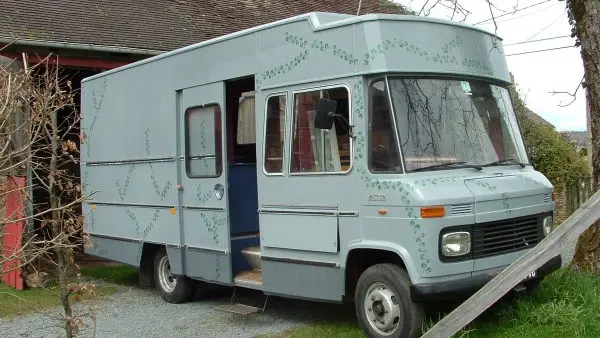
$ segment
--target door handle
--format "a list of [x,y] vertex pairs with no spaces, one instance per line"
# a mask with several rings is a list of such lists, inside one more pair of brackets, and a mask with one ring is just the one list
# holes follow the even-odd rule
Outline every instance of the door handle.
[[224,194],[224,188],[222,184],[221,183],[217,183],[214,187],[214,189],[215,197],[219,200],[221,200],[223,198]]

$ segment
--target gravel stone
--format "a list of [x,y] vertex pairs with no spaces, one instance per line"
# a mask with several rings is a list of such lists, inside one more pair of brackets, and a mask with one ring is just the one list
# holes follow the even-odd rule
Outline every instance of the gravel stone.
[[[220,291],[212,297],[183,304],[171,304],[164,301],[154,289],[134,287],[119,287],[119,292],[95,302],[96,320],[95,333],[93,322],[84,318],[84,328],[77,336],[82,337],[249,337],[280,333],[293,327],[321,320],[351,319],[354,311],[352,306],[335,304],[304,301],[271,297],[265,312],[243,316],[222,311],[213,307],[228,303],[231,296],[231,289]],[[44,312],[26,315],[10,319],[0,318],[0,337],[64,337],[64,330],[58,326],[61,310],[55,308]],[[75,305],[76,311],[88,312],[91,303],[83,302]],[[254,297],[259,302],[264,297]]]

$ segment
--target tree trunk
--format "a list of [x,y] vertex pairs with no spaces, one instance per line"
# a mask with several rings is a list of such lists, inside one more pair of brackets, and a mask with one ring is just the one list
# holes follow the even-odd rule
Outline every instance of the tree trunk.
[[[567,6],[569,14],[569,20],[572,26],[572,31],[581,47],[581,52],[585,74],[585,80],[586,98],[588,102],[590,111],[591,140],[592,146],[592,192],[596,192],[599,188],[600,168],[600,0],[567,0]],[[600,222],[597,222],[580,236],[571,266],[575,268],[596,271],[600,270]]]
[[73,328],[74,324],[71,306],[69,300],[69,269],[68,248],[62,245],[69,238],[63,232],[61,225],[61,213],[59,210],[59,199],[56,188],[57,165],[59,148],[58,143],[58,121],[57,111],[52,112],[50,129],[51,141],[51,152],[48,189],[51,210],[53,238],[58,239],[54,249],[57,256],[57,265],[58,279],[60,291],[60,300],[64,310],[65,316],[65,329],[67,338],[73,338]]

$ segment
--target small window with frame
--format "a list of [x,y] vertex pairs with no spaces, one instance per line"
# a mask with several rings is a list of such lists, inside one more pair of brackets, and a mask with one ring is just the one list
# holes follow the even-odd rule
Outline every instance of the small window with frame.
[[[290,173],[345,173],[350,170],[352,158],[351,153],[351,138],[349,133],[350,111],[349,90],[345,87],[337,87],[294,93],[292,147],[290,169]],[[320,98],[327,98],[337,102],[337,109],[336,114],[344,117],[335,119],[332,128],[328,130],[318,129],[314,127],[315,108]]]
[[287,99],[287,94],[279,94],[268,97],[267,102],[265,116],[265,129],[264,166],[265,173],[270,174],[281,174],[283,170],[284,138],[285,140],[285,123]]
[[189,178],[213,177],[220,177],[222,170],[221,109],[218,104],[210,104],[201,106],[191,107],[186,110],[185,119],[185,147],[186,173]]
[[394,123],[388,95],[388,89],[385,80],[377,80],[372,83],[369,88],[369,120],[368,127],[369,141],[368,154],[370,171],[376,173],[402,172],[402,164],[396,136]]

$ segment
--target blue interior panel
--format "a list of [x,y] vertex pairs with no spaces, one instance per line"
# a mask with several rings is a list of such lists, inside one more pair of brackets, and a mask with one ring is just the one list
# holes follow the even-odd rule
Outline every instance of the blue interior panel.
[[229,203],[230,231],[232,237],[259,232],[258,203],[257,180],[256,164],[229,164]]

